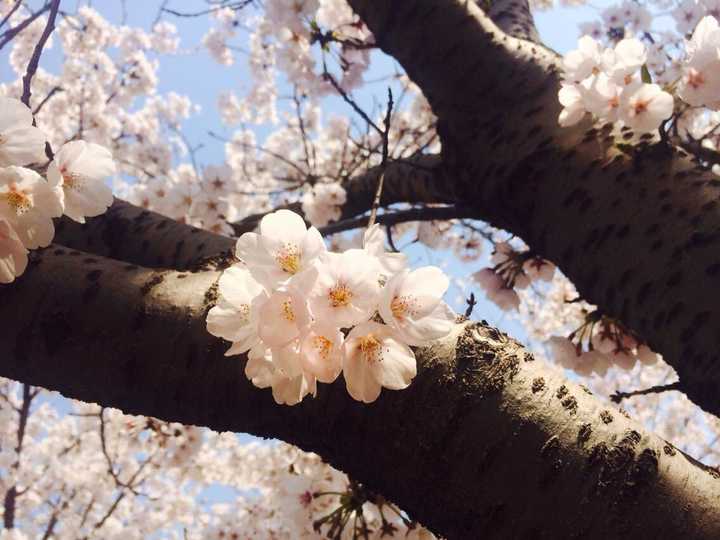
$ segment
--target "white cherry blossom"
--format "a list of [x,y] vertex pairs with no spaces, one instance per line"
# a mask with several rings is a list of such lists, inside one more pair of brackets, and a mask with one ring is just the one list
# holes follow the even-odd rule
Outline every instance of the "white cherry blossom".
[[10,225],[7,220],[0,218],[0,283],[10,283],[24,272],[27,265],[27,251],[17,235]]
[[233,343],[226,353],[226,356],[244,353],[259,342],[258,328],[259,309],[269,297],[263,286],[254,279],[249,271],[244,265],[236,264],[225,270],[218,283],[219,301],[208,313],[207,320],[207,329],[211,334],[225,339]]
[[363,250],[352,249],[342,253],[326,253],[318,260],[313,271],[312,285],[307,292],[308,305],[315,320],[333,324],[340,328],[346,328],[368,320],[376,310],[380,290],[377,270]]
[[260,224],[260,233],[245,233],[238,240],[236,246],[236,254],[240,259],[253,263],[248,267],[257,280],[271,288],[285,282],[309,266],[314,259],[327,250],[318,230],[312,226],[309,230],[300,216],[288,210],[279,210],[263,217]]
[[51,218],[58,217],[62,214],[62,205],[57,195],[48,183],[34,171],[20,167],[12,166],[0,169],[0,217],[6,220],[11,225],[26,248],[33,249],[49,245],[54,235],[54,226]]
[[42,131],[33,125],[33,117],[29,108],[19,100],[6,97],[0,97],[0,167],[13,165],[22,166],[34,163],[41,163],[46,161],[45,150],[46,137]]
[[442,299],[449,285],[448,277],[437,267],[427,266],[413,271],[405,270],[395,275],[383,288],[378,310],[385,323],[389,325],[404,342],[410,345],[421,345],[445,336],[451,331],[456,316]]
[[48,180],[52,186],[56,187],[64,207],[64,213],[77,222],[84,223],[86,217],[92,217],[102,214],[112,203],[113,199],[112,190],[104,181],[116,172],[115,165],[111,154],[105,147],[92,143],[78,140],[69,142],[60,148],[48,168]]
[[374,401],[378,398],[383,387],[395,390],[407,388],[417,372],[416,359],[411,349],[395,337],[392,329],[388,326],[371,321],[355,326],[348,335],[344,345],[343,372],[348,392],[354,399],[368,403]]
[[259,311],[259,319],[258,334],[265,344],[270,347],[283,347],[300,337],[301,333],[310,322],[305,301],[298,295],[291,291],[275,290],[263,304]]
[[602,59],[603,49],[601,44],[590,36],[582,36],[578,42],[578,49],[571,51],[564,56],[563,61],[566,79],[575,82],[580,82],[592,75],[599,73],[602,66],[603,58]]
[[661,123],[672,115],[674,103],[671,95],[663,91],[658,84],[643,84],[632,90],[624,98],[620,113],[621,118],[625,124],[641,132],[650,132],[658,129]]
[[678,90],[679,96],[690,105],[699,106],[705,106],[715,109],[720,109],[720,28],[716,19],[711,16],[706,16],[698,24],[691,38],[686,45],[687,59],[683,67],[683,74]]
[[342,370],[342,348],[344,340],[343,333],[331,324],[325,323],[311,326],[303,337],[300,347],[301,359],[303,371],[316,377],[319,382],[330,383],[334,381]]

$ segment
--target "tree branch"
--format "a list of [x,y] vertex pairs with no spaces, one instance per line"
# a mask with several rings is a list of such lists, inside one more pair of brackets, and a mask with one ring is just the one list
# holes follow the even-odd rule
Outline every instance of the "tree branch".
[[341,381],[320,387],[317,397],[292,408],[275,405],[269,393],[252,387],[242,373],[244,359],[223,357],[227,344],[207,333],[204,318],[214,299],[218,272],[186,273],[127,268],[126,264],[99,257],[92,263],[52,248],[39,251],[22,279],[0,289],[0,321],[4,332],[0,347],[0,375],[61,391],[68,396],[163,419],[280,438],[321,454],[329,462],[395,502],[437,532],[449,538],[507,538],[530,537],[564,538],[579,534],[588,539],[626,536],[716,538],[720,535],[720,482],[712,471],[692,461],[621,414],[610,410],[580,387],[564,379],[553,367],[534,360],[517,342],[482,324],[459,326],[455,334],[431,347],[418,350],[419,374],[411,386],[402,392],[385,391],[372,406],[352,401]]
[[474,4],[461,0],[421,0],[399,3],[350,0],[385,52],[397,58],[426,95],[438,119],[446,178],[453,178],[452,196],[474,206],[480,218],[519,236],[537,253],[555,263],[572,280],[583,297],[637,332],[678,371],[680,389],[705,410],[720,415],[720,356],[717,338],[720,326],[716,280],[720,274],[720,212],[717,201],[720,182],[683,151],[659,142],[657,136],[634,134],[629,128],[593,127],[588,119],[571,128],[558,127],[560,67],[559,57],[541,46],[506,35]]

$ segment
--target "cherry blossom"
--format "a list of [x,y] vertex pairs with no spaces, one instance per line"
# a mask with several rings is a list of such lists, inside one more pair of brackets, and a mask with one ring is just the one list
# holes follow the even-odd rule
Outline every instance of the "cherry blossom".
[[0,283],[11,283],[15,278],[23,273],[27,265],[27,250],[23,245],[16,233],[12,228],[7,220],[0,218]]
[[417,372],[415,356],[409,347],[397,339],[391,327],[370,321],[360,324],[353,328],[348,335],[344,345],[343,372],[348,392],[354,399],[368,403],[377,399],[383,387],[395,390],[407,388]]
[[13,228],[26,248],[33,249],[49,245],[54,235],[54,227],[52,218],[62,215],[62,205],[52,187],[38,174],[32,170],[19,167],[12,166],[0,169],[0,217],[6,220]]
[[232,355],[245,352],[257,344],[259,339],[258,332],[258,325],[259,309],[267,299],[267,294],[264,288],[252,276],[249,271],[244,265],[236,264],[227,269],[220,278],[218,285],[219,301],[208,313],[207,322],[208,331],[212,334],[230,341],[232,345],[225,354]]
[[46,138],[42,131],[33,125],[33,117],[29,108],[19,100],[6,97],[0,97],[0,168],[11,165],[22,166],[46,161],[45,152]]
[[440,268],[428,266],[411,271],[405,270],[393,276],[383,289],[379,307],[379,311],[383,319],[406,344],[413,345],[421,345],[448,334],[454,324],[455,316],[451,309],[441,300],[450,282]]
[[315,279],[307,294],[309,307],[314,318],[319,321],[332,321],[337,327],[346,328],[368,320],[376,309],[380,291],[376,269],[368,261],[367,255],[361,250],[349,250],[340,254],[326,253],[319,260],[314,270]]
[[317,229],[312,226],[309,230],[300,216],[288,210],[280,210],[263,217],[260,224],[260,233],[245,233],[237,240],[236,253],[240,259],[254,262],[249,268],[255,279],[269,287],[288,281],[292,277],[308,267],[313,260],[326,250],[325,245]]
[[92,217],[103,213],[112,203],[113,199],[112,190],[105,182],[105,178],[115,173],[115,166],[111,153],[105,148],[99,145],[79,140],[67,143],[58,150],[48,168],[47,174],[50,185],[57,188],[63,205],[63,213],[81,224],[85,222],[85,217]]
[[720,28],[715,17],[706,16],[699,22],[686,46],[687,54],[687,60],[683,67],[683,75],[678,91],[681,98],[691,105],[700,106],[705,106],[715,109],[720,109],[720,55],[718,51],[720,44]]

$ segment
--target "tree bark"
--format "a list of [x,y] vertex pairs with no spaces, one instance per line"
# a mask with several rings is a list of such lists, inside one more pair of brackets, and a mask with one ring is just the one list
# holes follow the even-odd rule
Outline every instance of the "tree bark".
[[243,374],[244,359],[223,357],[227,344],[207,333],[204,316],[213,303],[219,271],[193,273],[151,269],[55,247],[38,251],[23,278],[0,289],[0,317],[4,333],[0,345],[0,375],[60,391],[67,396],[158,418],[283,439],[320,454],[329,462],[406,509],[412,516],[448,538],[680,538],[717,538],[720,533],[720,481],[716,472],[695,462],[561,375],[554,367],[537,361],[515,341],[482,323],[458,325],[456,333],[433,346],[417,350],[419,374],[407,391],[384,391],[378,401],[368,406],[351,400],[342,381],[320,387],[317,396],[295,407],[276,406],[269,391],[253,388]]
[[573,282],[583,297],[607,314],[618,318],[646,339],[679,372],[681,390],[705,410],[720,415],[720,313],[716,284],[720,275],[720,212],[718,208],[719,179],[696,163],[686,152],[650,136],[611,126],[592,126],[588,119],[569,129],[557,126],[560,57],[542,46],[504,34],[475,4],[464,0],[420,0],[405,2],[378,2],[371,0],[350,0],[384,51],[396,58],[425,93],[438,119],[446,177],[454,180],[447,188],[448,198],[472,205],[482,219],[521,236],[537,253],[556,263]]

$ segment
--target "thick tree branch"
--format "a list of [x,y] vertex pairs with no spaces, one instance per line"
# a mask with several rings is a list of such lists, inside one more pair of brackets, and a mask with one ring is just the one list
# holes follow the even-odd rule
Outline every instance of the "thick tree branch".
[[[171,268],[179,270],[195,270],[205,268],[220,268],[229,261],[235,241],[230,238],[204,231],[117,199],[105,214],[89,219],[83,226],[65,217],[57,221],[55,242],[69,248],[152,268]],[[389,162],[380,204],[386,206],[399,202],[422,203],[444,203],[453,201],[450,182],[444,175],[442,164],[437,155],[420,155],[408,160]],[[380,167],[376,167],[345,182],[348,202],[343,206],[341,221],[346,222],[341,226],[329,225],[328,234],[348,226],[348,219],[370,211],[376,190]],[[254,215],[234,224],[237,235],[254,230],[264,214]],[[444,217],[472,217],[468,208],[464,208],[455,215],[445,212]],[[298,204],[288,206],[295,211],[302,211]],[[357,221],[353,226],[361,226],[365,223]]]
[[268,392],[253,388],[243,375],[243,359],[223,357],[226,344],[206,333],[204,317],[214,298],[218,272],[185,273],[149,270],[98,257],[91,262],[56,247],[39,251],[23,278],[0,288],[0,321],[4,332],[0,347],[0,375],[61,391],[68,396],[159,418],[283,439],[320,454],[332,464],[399,504],[415,517],[448,538],[700,538],[717,538],[720,533],[720,480],[715,472],[698,464],[574,384],[565,380],[552,366],[536,361],[516,342],[482,324],[459,325],[457,333],[432,347],[418,350],[419,374],[409,389],[397,392],[385,391],[372,406],[352,401],[341,381],[320,387],[318,396],[295,407],[277,406]]
[[375,2],[371,0],[349,0],[376,36],[382,50],[398,59],[427,96],[438,118],[446,177],[455,180],[450,190],[458,199],[474,205],[479,216],[522,237],[534,251],[555,262],[575,284],[582,296],[642,335],[680,374],[680,389],[705,410],[720,415],[720,312],[716,282],[720,273],[720,210],[717,205],[720,182],[682,151],[659,142],[651,135],[637,135],[627,128],[594,127],[587,120],[571,128],[558,127],[560,67],[558,56],[541,46],[506,35],[474,4],[461,0],[419,0],[407,2]]
[[171,268],[179,270],[197,269],[223,263],[229,259],[235,243],[233,239],[205,231],[176,221],[151,211],[140,208],[116,198],[113,204],[106,213],[88,220],[82,225],[65,217],[57,221],[55,242],[68,248],[148,267],[159,268]]

